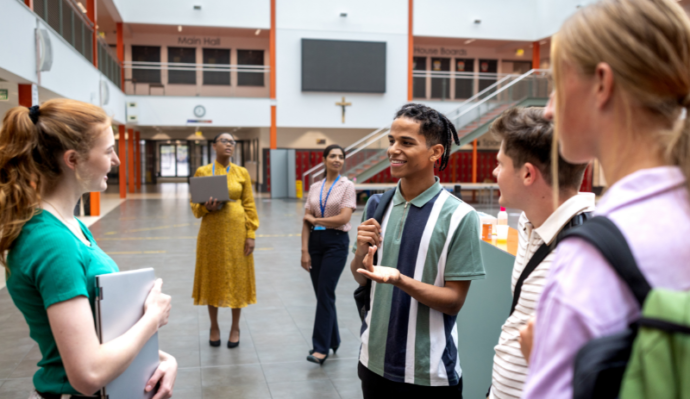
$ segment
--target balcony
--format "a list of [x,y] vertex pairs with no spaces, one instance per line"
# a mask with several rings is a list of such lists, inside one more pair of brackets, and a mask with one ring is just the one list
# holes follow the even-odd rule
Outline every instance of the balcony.
[[268,98],[270,94],[269,79],[269,67],[264,65],[207,64],[200,63],[126,61],[124,65],[125,73],[125,93],[129,95],[219,97]]

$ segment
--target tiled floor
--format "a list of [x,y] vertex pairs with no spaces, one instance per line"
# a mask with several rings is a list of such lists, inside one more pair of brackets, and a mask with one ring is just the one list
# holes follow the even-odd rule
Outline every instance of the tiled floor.
[[[113,257],[122,270],[154,267],[158,276],[164,279],[164,291],[173,296],[173,307],[169,324],[160,331],[160,347],[177,358],[180,367],[174,397],[187,399],[242,398],[322,398],[361,398],[360,383],[356,375],[359,322],[352,297],[356,284],[346,267],[337,290],[337,304],[342,343],[338,353],[331,356],[322,367],[304,360],[311,345],[315,299],[308,274],[299,266],[302,202],[294,200],[275,200],[256,198],[261,224],[257,237],[255,257],[257,290],[257,303],[243,310],[241,326],[241,344],[237,349],[211,348],[208,344],[209,321],[206,308],[192,306],[191,287],[194,274],[196,238],[200,220],[193,218],[185,195],[144,196],[124,202],[90,227],[102,248]],[[0,399],[26,399],[32,387],[31,379],[40,356],[37,346],[28,336],[28,329],[22,316],[15,308],[5,289],[0,289]],[[220,316],[223,339],[227,339],[231,317],[229,309],[221,309]],[[353,216],[353,223],[361,218],[360,210]],[[497,209],[482,209],[489,213],[496,213]],[[511,214],[511,226],[515,223],[516,216]]]

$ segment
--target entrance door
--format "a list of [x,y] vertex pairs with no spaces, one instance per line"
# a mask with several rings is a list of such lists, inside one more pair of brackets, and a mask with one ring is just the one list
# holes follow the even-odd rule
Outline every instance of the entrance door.
[[160,147],[160,173],[161,177],[188,177],[190,169],[189,158],[189,148],[187,144],[162,144]]

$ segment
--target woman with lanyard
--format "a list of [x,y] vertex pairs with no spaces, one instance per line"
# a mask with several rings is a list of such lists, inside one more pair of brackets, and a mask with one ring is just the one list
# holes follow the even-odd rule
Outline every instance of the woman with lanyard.
[[[107,173],[121,162],[114,150],[114,137],[110,119],[101,108],[91,104],[65,99],[54,99],[30,108],[14,107],[6,113],[0,131],[0,262],[6,269],[8,293],[28,324],[30,337],[37,343],[41,358],[33,378],[34,391],[29,399],[100,398],[98,391],[123,373],[151,337],[168,322],[171,297],[161,293],[162,280],[157,280],[146,299],[142,318],[121,336],[102,344],[95,329],[94,304],[96,293],[95,276],[118,272],[118,265],[100,249],[88,228],[74,217],[73,211],[83,193],[104,191],[107,187]],[[173,357],[160,351],[160,366],[146,384],[145,391],[156,390],[153,399],[171,398],[178,365]]]
[[247,170],[230,162],[236,142],[233,136],[228,133],[221,133],[214,138],[213,147],[216,153],[216,159],[214,163],[198,168],[194,176],[198,177],[226,174],[230,200],[225,204],[211,197],[205,204],[190,204],[195,217],[202,219],[197,241],[196,266],[193,291],[194,305],[207,305],[211,323],[209,346],[219,347],[221,343],[221,334],[218,322],[218,307],[232,307],[232,326],[227,344],[227,348],[236,348],[239,344],[240,333],[239,326],[241,308],[256,303],[256,296],[253,251],[255,244],[255,231],[260,227],[253,196],[251,179]]
[[305,207],[302,234],[302,252],[301,265],[310,275],[317,299],[317,307],[312,340],[313,348],[306,360],[322,365],[328,357],[329,349],[333,349],[335,354],[340,344],[340,340],[335,303],[335,289],[348,257],[349,240],[348,231],[352,228],[349,222],[356,205],[355,185],[345,177],[340,175],[345,159],[345,151],[339,145],[332,145],[323,150],[326,178],[314,184],[310,188]]

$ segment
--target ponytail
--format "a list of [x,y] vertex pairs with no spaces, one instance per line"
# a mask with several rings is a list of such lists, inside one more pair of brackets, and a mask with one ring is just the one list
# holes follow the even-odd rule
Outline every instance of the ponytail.
[[51,192],[60,181],[62,173],[60,159],[66,150],[74,150],[85,159],[97,136],[98,126],[110,123],[110,119],[98,106],[74,100],[56,99],[48,101],[42,106],[29,109],[21,106],[10,109],[5,116],[0,131],[0,263],[9,274],[10,270],[6,256],[20,234],[23,227],[33,216],[40,206],[41,193]]
[[19,235],[24,224],[31,219],[40,202],[40,196],[38,190],[40,174],[32,155],[37,143],[37,128],[32,121],[29,115],[29,109],[24,107],[15,107],[7,112],[0,131],[0,263],[9,272],[6,257],[6,251],[10,249],[13,243]]
[[681,120],[678,121],[677,126],[672,134],[671,139],[666,145],[665,155],[668,162],[679,167],[682,171],[686,179],[686,184],[690,193],[690,114],[690,109],[684,107],[682,111],[683,115]]

